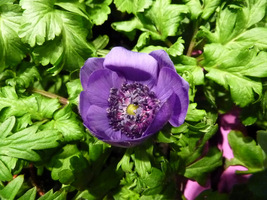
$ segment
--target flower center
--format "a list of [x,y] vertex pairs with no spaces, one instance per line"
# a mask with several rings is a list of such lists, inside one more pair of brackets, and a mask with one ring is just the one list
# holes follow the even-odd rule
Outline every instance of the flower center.
[[135,115],[136,114],[136,110],[140,107],[137,105],[133,104],[129,104],[126,110],[127,112],[127,114],[131,115]]
[[158,110],[160,102],[157,98],[154,92],[150,91],[148,87],[140,83],[123,83],[120,89],[115,88],[111,88],[109,97],[108,102],[109,102],[109,106],[107,110],[107,115],[110,121],[111,127],[116,131],[120,131],[124,134],[131,138],[140,138],[148,126],[149,126],[153,119],[157,110]]

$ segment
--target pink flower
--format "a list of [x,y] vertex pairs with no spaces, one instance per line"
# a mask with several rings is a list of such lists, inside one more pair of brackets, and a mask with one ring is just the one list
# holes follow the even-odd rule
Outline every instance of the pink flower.
[[[246,134],[246,130],[244,126],[240,121],[238,117],[239,117],[239,109],[235,108],[229,113],[225,114],[220,117],[220,130],[222,137],[222,143],[218,144],[218,148],[222,151],[223,155],[223,157],[229,160],[235,157],[228,141],[228,134],[229,134],[231,130],[238,130],[245,134]],[[220,180],[218,184],[218,190],[221,192],[230,192],[234,185],[240,183],[245,183],[251,175],[242,175],[236,174],[236,171],[246,171],[247,169],[246,167],[242,166],[229,166],[222,174],[220,178]]]
[[190,180],[188,180],[184,191],[184,195],[187,200],[194,200],[199,194],[205,190],[210,189],[210,181],[208,180],[205,186],[203,186],[199,185],[196,181]]

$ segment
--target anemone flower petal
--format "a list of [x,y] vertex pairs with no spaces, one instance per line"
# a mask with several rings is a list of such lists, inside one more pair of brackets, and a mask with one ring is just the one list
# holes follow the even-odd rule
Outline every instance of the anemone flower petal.
[[106,110],[103,108],[95,105],[91,105],[88,110],[86,116],[83,120],[84,121],[84,125],[91,131],[91,133],[100,139],[107,139],[107,137],[105,134],[105,129],[106,131],[109,127],[110,129],[109,121],[107,117]]
[[164,103],[156,114],[152,122],[145,132],[144,135],[145,136],[150,135],[159,131],[167,122],[171,115],[173,108],[175,100],[175,94],[172,94],[166,102]]
[[103,69],[103,66],[104,58],[90,58],[88,59],[87,59],[83,67],[81,68],[80,73],[80,78],[82,86],[84,89],[85,90],[87,89],[89,77],[92,73],[93,72],[99,69]]
[[135,146],[143,142],[148,138],[149,138],[150,135],[145,136],[140,138],[133,139],[126,137],[126,139],[124,135],[122,135],[121,139],[117,140],[102,140],[105,142],[110,144],[114,146],[127,148]]
[[95,105],[92,105],[88,110],[86,120],[84,120],[84,123],[86,127],[90,130],[92,134],[101,140],[108,140],[106,141],[113,140],[117,140],[121,139],[121,132],[119,131],[115,131],[112,129],[111,128],[109,124],[109,118],[108,120],[106,109],[103,108]]
[[143,53],[141,53],[133,52],[121,47],[115,47],[105,56],[104,67],[105,67],[112,70],[122,74],[127,80],[134,81],[141,81],[156,80],[158,71],[158,64],[156,60],[151,56],[147,54]]
[[176,126],[177,127],[184,123],[185,118],[187,113],[189,101],[188,93],[187,96],[185,93],[187,92],[184,92],[179,95],[177,93],[176,97],[176,101],[175,101],[172,115],[169,121],[172,126]]
[[82,117],[86,116],[87,113],[90,106],[90,103],[88,101],[84,101],[84,99],[88,99],[90,97],[90,93],[86,91],[83,91],[80,93],[79,100],[80,98],[79,103],[79,112]]
[[225,192],[229,193],[232,189],[235,184],[237,184],[246,183],[251,175],[252,174],[236,174],[236,171],[245,171],[249,170],[245,167],[238,165],[234,166],[229,166],[222,174],[219,181],[218,188],[219,192]]
[[189,102],[189,98],[188,94],[189,86],[187,82],[174,71],[172,69],[168,68],[162,68],[160,72],[157,84],[153,89],[155,93],[161,102],[165,102],[174,92],[176,95],[176,97],[173,110],[171,117],[169,121],[173,126],[179,126],[184,122],[185,116],[186,116]]
[[103,141],[112,145],[122,147],[128,147],[133,145],[137,143],[133,142],[131,142],[131,139],[121,133],[121,131],[116,131],[111,128],[109,124],[109,119],[108,119],[106,110],[98,106],[92,105],[88,110],[86,119],[84,121],[85,126],[87,127],[94,136]]
[[172,69],[174,71],[176,71],[173,63],[168,54],[163,50],[155,50],[157,51],[152,51],[149,55],[155,58],[158,62],[159,70],[163,68],[164,67],[166,67]]
[[102,69],[94,72],[93,72],[89,78],[88,83],[87,90],[90,94],[87,99],[82,100],[84,101],[88,101],[91,105],[95,105],[106,108],[108,107],[108,99],[110,94],[110,90],[112,87],[119,88],[125,80],[123,78],[118,76],[116,73],[111,71],[111,70],[106,69]]

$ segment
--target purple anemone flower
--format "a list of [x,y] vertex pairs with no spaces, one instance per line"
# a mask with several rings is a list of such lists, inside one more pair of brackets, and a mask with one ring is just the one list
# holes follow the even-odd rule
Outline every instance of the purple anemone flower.
[[81,83],[84,90],[80,93],[79,111],[85,125],[95,137],[103,141],[112,145],[123,147],[129,147],[137,145],[158,131],[168,122],[173,126],[179,126],[184,122],[188,107],[189,101],[188,93],[189,87],[188,83],[181,77],[177,74],[173,64],[167,53],[162,50],[153,51],[149,54],[133,52],[121,47],[115,47],[107,54],[105,58],[89,58],[81,69],[80,74]]

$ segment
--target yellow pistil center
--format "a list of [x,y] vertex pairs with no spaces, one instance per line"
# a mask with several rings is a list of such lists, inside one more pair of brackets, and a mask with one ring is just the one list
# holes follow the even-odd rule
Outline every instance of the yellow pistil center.
[[137,110],[139,106],[134,104],[129,104],[126,110],[127,112],[127,114],[131,115],[135,115],[136,114],[136,110]]

